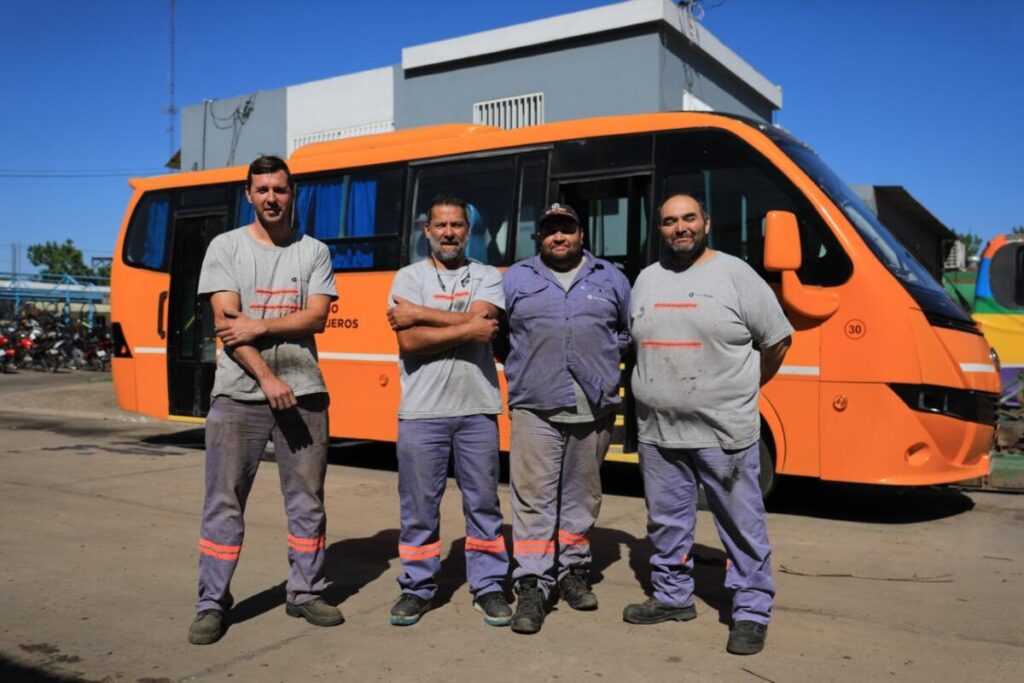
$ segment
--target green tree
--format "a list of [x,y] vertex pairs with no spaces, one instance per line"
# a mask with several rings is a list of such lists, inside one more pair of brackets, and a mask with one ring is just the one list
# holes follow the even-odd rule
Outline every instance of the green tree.
[[29,246],[27,252],[28,257],[31,263],[36,266],[45,266],[41,274],[58,275],[68,274],[73,276],[84,275],[94,275],[94,270],[84,263],[82,251],[75,247],[72,239],[68,239],[62,244],[51,241]]
[[957,239],[963,243],[965,248],[965,256],[968,258],[979,253],[983,245],[982,237],[970,232],[965,232],[963,233],[957,233]]
[[1024,234],[1024,225],[1020,225],[1013,227],[1011,230],[1011,234],[1016,235],[1020,235]]

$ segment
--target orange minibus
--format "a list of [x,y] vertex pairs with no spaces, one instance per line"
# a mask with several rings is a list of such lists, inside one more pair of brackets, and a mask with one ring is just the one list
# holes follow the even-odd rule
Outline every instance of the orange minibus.
[[[955,482],[987,475],[1000,385],[990,348],[972,320],[813,150],[777,126],[719,114],[666,112],[561,122],[512,130],[456,123],[313,144],[297,149],[289,160],[297,185],[295,228],[325,242],[331,250],[340,296],[317,343],[331,401],[331,436],[392,442],[396,438],[399,389],[396,340],[386,321],[386,296],[396,269],[427,254],[421,227],[431,198],[440,191],[458,194],[470,204],[469,257],[500,267],[535,254],[535,220],[544,207],[555,201],[571,204],[579,214],[588,249],[618,266],[630,279],[659,256],[656,221],[658,203],[671,193],[686,192],[703,198],[712,217],[711,246],[743,258],[770,282],[797,332],[780,374],[766,386],[761,399],[763,488],[770,489],[777,473],[837,481],[909,485]],[[199,421],[206,414],[218,348],[208,304],[196,297],[197,278],[207,243],[217,234],[253,220],[243,193],[245,166],[136,179],[116,248],[112,274],[112,325],[115,336],[114,383],[121,408],[163,418]],[[635,461],[636,431],[631,401],[626,400],[609,458]],[[507,450],[509,427],[502,419],[502,448]]]

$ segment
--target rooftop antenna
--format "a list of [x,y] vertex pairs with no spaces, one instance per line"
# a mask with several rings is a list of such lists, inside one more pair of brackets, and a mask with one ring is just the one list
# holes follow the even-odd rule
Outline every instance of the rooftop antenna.
[[175,129],[177,109],[175,103],[175,44],[176,40],[175,27],[175,0],[170,0],[169,4],[170,8],[170,49],[168,93],[169,97],[169,103],[165,110],[169,117],[169,124],[167,130],[169,134],[169,158],[174,156],[176,151],[175,146]]

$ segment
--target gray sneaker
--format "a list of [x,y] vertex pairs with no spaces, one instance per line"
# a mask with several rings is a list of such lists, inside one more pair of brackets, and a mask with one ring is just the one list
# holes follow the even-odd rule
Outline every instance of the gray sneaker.
[[310,601],[300,604],[287,603],[285,608],[288,615],[294,617],[303,618],[312,625],[326,627],[339,625],[344,622],[344,617],[338,608],[327,603],[322,598],[316,598]]
[[630,604],[623,611],[623,620],[629,623],[646,625],[660,623],[671,620],[678,621],[687,621],[696,618],[697,614],[694,605],[679,608],[666,605],[652,597],[641,603]]
[[512,610],[501,591],[493,591],[477,597],[474,601],[473,605],[474,609],[484,615],[484,621],[489,625],[499,627],[507,626],[511,623],[512,615]]
[[212,644],[218,641],[224,634],[224,613],[219,610],[204,610],[199,612],[189,627],[188,640],[191,644],[198,645]]

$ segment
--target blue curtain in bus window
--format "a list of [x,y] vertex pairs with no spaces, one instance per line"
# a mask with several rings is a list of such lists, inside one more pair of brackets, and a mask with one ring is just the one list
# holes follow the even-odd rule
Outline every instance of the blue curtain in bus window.
[[[362,180],[354,179],[350,182],[345,225],[345,237],[362,237],[375,235],[376,229],[377,181],[372,179]],[[332,267],[341,270],[373,268],[374,255],[372,249],[361,249],[354,245],[349,245],[342,250],[333,250]]]
[[236,227],[241,227],[254,222],[255,218],[254,209],[246,197],[244,188],[239,188],[237,200],[237,207],[238,205]]
[[165,254],[167,242],[167,233],[169,206],[169,201],[165,199],[151,202],[147,208],[145,241],[142,261],[144,265],[154,268],[162,268],[165,263]]
[[343,193],[343,185],[340,179],[329,179],[327,180],[306,182],[299,186],[297,200],[297,228],[300,233],[309,235],[324,240],[341,238],[341,216]]
[[467,203],[466,208],[467,217],[470,229],[469,234],[469,240],[466,251],[467,256],[472,259],[487,263],[487,242],[486,227],[484,219],[481,213],[473,203]]

